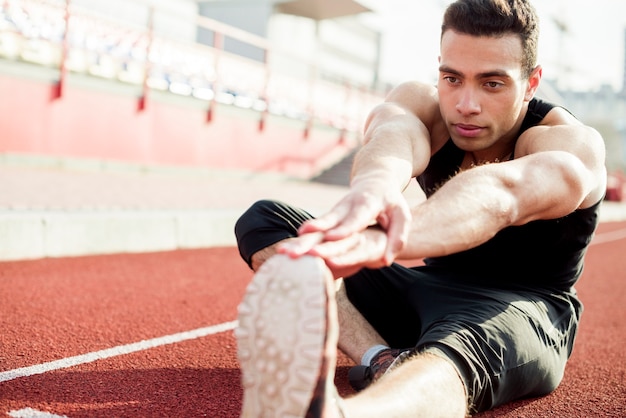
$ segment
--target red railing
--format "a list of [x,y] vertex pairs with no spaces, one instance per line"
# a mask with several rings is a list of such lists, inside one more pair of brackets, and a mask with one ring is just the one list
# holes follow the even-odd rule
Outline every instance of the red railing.
[[[371,91],[367,86],[357,86],[347,80],[340,82],[330,82],[321,79],[315,62],[308,62],[272,47],[268,40],[208,18],[195,15],[193,24],[213,36],[213,45],[204,45],[192,40],[182,40],[167,36],[167,27],[159,23],[172,12],[158,9],[141,0],[126,0],[141,17],[122,23],[117,19],[82,8],[70,0],[3,0],[0,18],[0,57],[27,61],[60,69],[55,97],[62,99],[67,75],[71,72],[112,79],[142,86],[137,108],[141,111],[149,105],[149,91],[160,90],[207,101],[207,123],[215,119],[216,102],[254,109],[259,112],[259,129],[263,130],[269,113],[302,120],[305,138],[314,121],[332,126],[344,131],[360,131],[367,112],[382,99],[382,92]],[[263,51],[263,59],[259,61],[230,53],[223,48],[226,38],[233,39]]]

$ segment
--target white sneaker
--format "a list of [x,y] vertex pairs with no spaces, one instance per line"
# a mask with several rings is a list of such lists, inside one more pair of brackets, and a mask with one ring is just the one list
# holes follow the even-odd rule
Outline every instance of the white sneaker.
[[244,392],[241,418],[265,418],[322,417],[324,411],[334,408],[335,414],[341,416],[337,406],[327,406],[329,400],[337,405],[340,400],[334,386],[334,377],[337,351],[338,329],[337,313],[332,275],[322,260],[316,257],[304,256],[294,259],[280,254],[274,256],[263,264],[249,285],[243,300],[239,306],[239,325],[235,332],[237,340]]

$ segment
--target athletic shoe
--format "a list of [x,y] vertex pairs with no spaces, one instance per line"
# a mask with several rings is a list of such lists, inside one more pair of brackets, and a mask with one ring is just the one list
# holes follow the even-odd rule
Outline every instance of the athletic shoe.
[[[334,408],[336,414],[340,400],[334,385],[338,335],[337,313],[332,275],[320,258],[305,256],[294,259],[279,254],[272,257],[262,265],[247,288],[245,296],[239,307],[239,325],[235,333],[238,345],[238,355],[242,371],[243,399],[241,418],[292,418],[297,417],[320,418],[328,408]],[[328,406],[329,402],[337,404]]]
[[360,365],[354,366],[349,370],[348,377],[350,383],[354,390],[359,391],[364,389],[381,377],[394,366],[394,362],[402,360],[408,355],[409,351],[408,349],[395,349],[389,348],[381,351],[373,357],[370,366]]

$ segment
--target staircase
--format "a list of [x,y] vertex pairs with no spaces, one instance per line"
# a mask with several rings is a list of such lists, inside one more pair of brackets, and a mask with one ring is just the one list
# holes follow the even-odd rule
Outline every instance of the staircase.
[[341,186],[347,186],[349,185],[351,169],[354,157],[358,150],[359,149],[354,149],[336,164],[329,168],[310,180],[310,181],[325,184]]

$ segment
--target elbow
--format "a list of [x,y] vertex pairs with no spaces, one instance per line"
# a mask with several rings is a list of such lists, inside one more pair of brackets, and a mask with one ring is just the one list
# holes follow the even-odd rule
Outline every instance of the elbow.
[[395,121],[397,117],[406,115],[406,110],[395,104],[384,102],[374,107],[370,112],[365,122],[364,129],[364,143],[370,142],[372,138],[376,137],[378,132],[391,121]]
[[556,219],[567,215],[579,208],[592,188],[591,180],[593,176],[584,164],[576,157],[566,152],[550,152],[549,155],[538,156],[534,164],[530,165],[519,174],[519,178],[506,182],[506,186],[512,197],[512,202],[504,209],[512,225],[520,225],[534,220],[545,219]]
[[496,203],[492,205],[489,212],[492,219],[496,222],[500,229],[516,224],[520,221],[522,214],[522,208],[520,202],[513,193],[505,192],[501,199],[496,199]]

